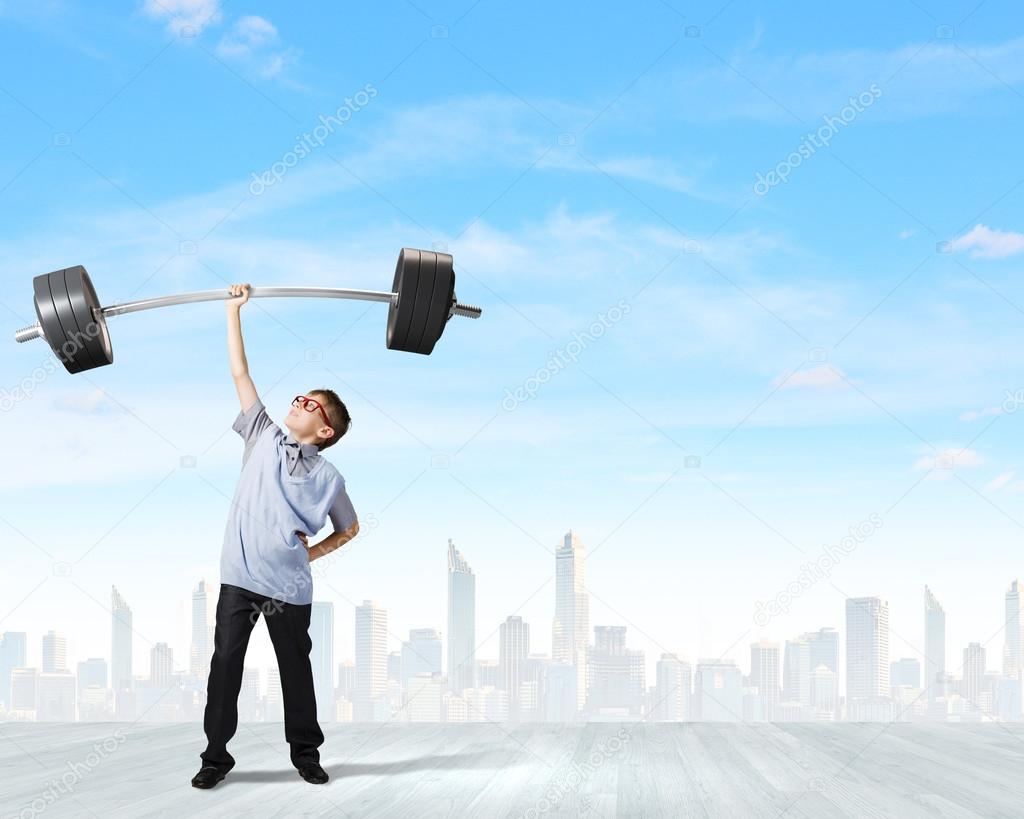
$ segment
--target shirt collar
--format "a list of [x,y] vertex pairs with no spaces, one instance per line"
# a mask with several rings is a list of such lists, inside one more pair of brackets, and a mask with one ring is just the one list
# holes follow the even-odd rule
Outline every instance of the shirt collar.
[[283,440],[284,445],[292,448],[305,459],[311,459],[315,457],[319,454],[319,449],[315,444],[307,443],[299,444],[290,434],[286,434]]

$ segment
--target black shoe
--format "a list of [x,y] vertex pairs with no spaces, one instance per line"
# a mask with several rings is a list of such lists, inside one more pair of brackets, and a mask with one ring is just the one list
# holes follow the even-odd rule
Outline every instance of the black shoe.
[[224,779],[226,774],[214,766],[203,766],[196,775],[192,778],[191,783],[193,787],[204,789],[212,788],[219,782]]
[[313,784],[323,784],[327,782],[329,778],[328,774],[324,770],[317,762],[304,763],[304,764],[298,768],[298,772],[303,779]]

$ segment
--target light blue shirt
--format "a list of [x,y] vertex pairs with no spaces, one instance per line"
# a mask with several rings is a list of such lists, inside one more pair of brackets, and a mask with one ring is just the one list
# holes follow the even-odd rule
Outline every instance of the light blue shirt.
[[240,414],[232,427],[246,443],[242,469],[231,505],[224,535],[220,567],[221,582],[247,589],[285,603],[304,605],[312,602],[312,582],[307,548],[297,534],[302,533],[312,537],[331,519],[336,531],[346,531],[357,521],[345,488],[345,481],[333,464],[321,456],[315,444],[299,444],[268,417],[262,402],[258,402]]

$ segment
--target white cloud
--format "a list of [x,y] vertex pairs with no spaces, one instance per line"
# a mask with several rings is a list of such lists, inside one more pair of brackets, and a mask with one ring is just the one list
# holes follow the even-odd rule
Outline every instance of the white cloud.
[[997,491],[1008,485],[1015,475],[1015,470],[1012,469],[1001,474],[988,483],[985,487],[986,491]]
[[982,410],[970,410],[963,413],[959,416],[960,420],[967,421],[974,421],[984,417],[1000,415],[1004,412],[1002,408],[996,406],[980,409]]
[[900,230],[899,238],[903,240],[910,238],[915,235],[916,231],[911,229]]
[[298,52],[294,49],[274,50],[279,41],[278,30],[268,19],[254,15],[241,17],[223,36],[215,49],[219,56],[229,59],[235,59],[248,63],[261,75],[268,78],[277,76],[291,63],[297,58]]
[[944,480],[950,477],[956,469],[975,468],[981,466],[986,462],[974,449],[952,447],[935,454],[923,456],[914,464],[914,470],[933,470],[927,479],[934,480]]
[[993,259],[1004,258],[1024,251],[1024,234],[1015,232],[992,229],[982,224],[978,224],[971,231],[951,242],[951,251],[971,250],[970,255],[974,258],[986,258]]
[[805,121],[809,129],[822,125],[822,117],[835,111],[875,82],[884,89],[884,101],[868,109],[873,123],[977,109],[982,116],[1010,110],[1014,100],[1005,91],[1024,79],[1024,36],[998,43],[978,45],[966,42],[916,41],[886,49],[846,48],[817,52],[770,54],[740,47],[727,51],[715,49],[720,58],[701,71],[675,69],[662,76],[651,76],[645,86],[626,97],[622,106],[603,115],[606,120],[615,115],[634,122],[643,117],[662,118],[667,109],[683,120],[695,121],[742,119],[792,123],[792,112]]
[[846,381],[840,371],[828,364],[822,364],[806,369],[799,370],[787,378],[783,376],[777,377],[774,383],[782,389],[801,388],[830,388],[846,386]]
[[176,36],[187,32],[197,36],[205,27],[218,23],[222,17],[219,0],[145,0],[143,11],[154,18],[167,20],[167,29]]
[[229,31],[225,33],[217,47],[217,52],[220,56],[231,57],[248,57],[255,50],[277,41],[278,37],[278,32],[275,26],[264,18],[257,16],[246,16],[239,19]]
[[92,390],[69,392],[55,396],[53,400],[54,409],[80,414],[91,415],[101,415],[125,412],[124,408],[112,399],[103,391],[97,388]]

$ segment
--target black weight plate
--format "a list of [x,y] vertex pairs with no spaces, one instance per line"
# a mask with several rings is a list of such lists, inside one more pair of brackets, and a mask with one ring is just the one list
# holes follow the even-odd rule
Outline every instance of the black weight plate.
[[417,292],[420,276],[420,261],[421,251],[410,248],[402,248],[397,262],[392,291],[398,293],[397,303],[393,302],[389,305],[386,344],[389,349],[407,350],[407,341],[417,299]]
[[72,306],[66,283],[67,268],[58,276],[51,277],[50,282],[54,305],[66,335],[71,342],[66,349],[72,349],[71,353],[82,370],[93,369],[96,365],[86,345],[87,338],[79,326]]
[[101,306],[91,280],[83,266],[79,265],[65,270],[64,277],[70,303],[85,346],[93,362],[93,366],[97,367],[111,364],[113,360],[112,350],[105,320],[100,311]]
[[[431,353],[442,332],[448,317],[454,288],[454,275],[451,256],[447,254],[430,252],[429,256],[433,257],[432,293],[429,300],[425,298],[417,303],[418,310],[425,311],[422,319],[421,330],[415,352],[426,355]],[[421,265],[421,283],[425,272],[431,270],[428,257]],[[414,327],[418,319],[414,317]]]
[[55,355],[61,362],[69,373],[79,373],[82,369],[74,355],[65,352],[64,345],[70,339],[61,322],[55,303],[54,290],[66,297],[66,290],[63,284],[63,270],[35,276],[33,280],[34,297],[37,316],[45,337]]
[[406,351],[419,353],[421,349],[421,341],[433,299],[436,276],[436,253],[429,251],[420,251],[420,265],[419,278],[409,330],[404,347]]

